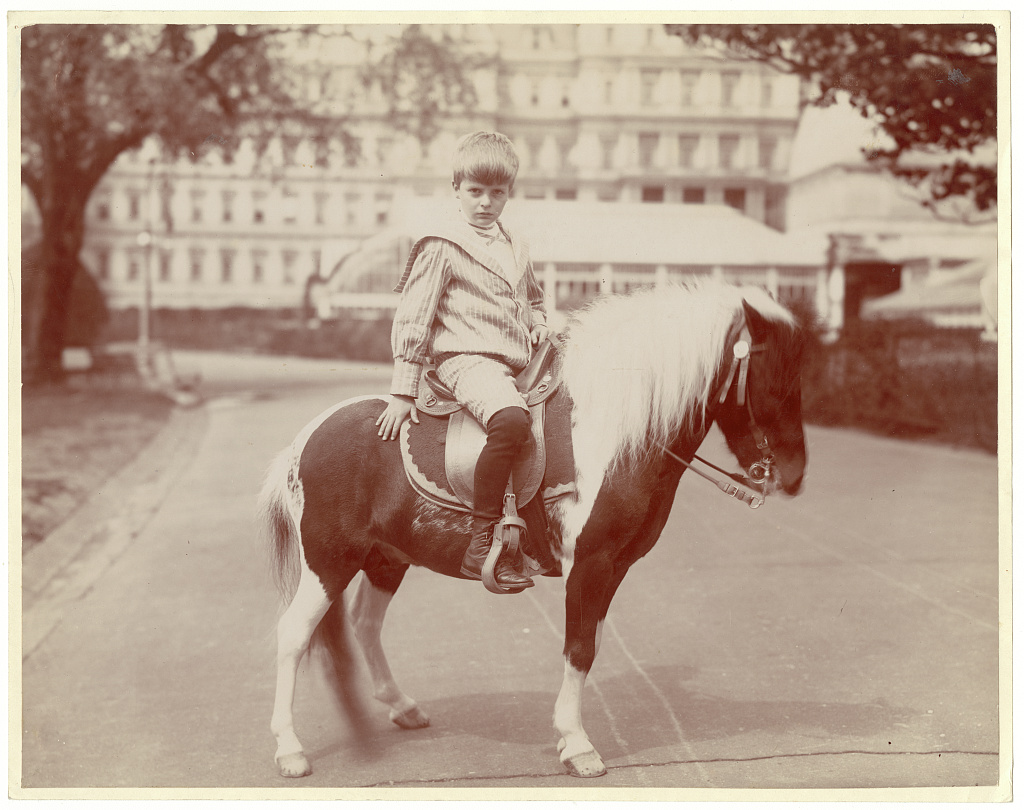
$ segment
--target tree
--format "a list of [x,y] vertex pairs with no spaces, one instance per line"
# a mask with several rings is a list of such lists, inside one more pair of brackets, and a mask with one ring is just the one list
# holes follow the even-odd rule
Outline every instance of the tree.
[[313,136],[322,147],[334,140],[350,151],[355,145],[348,132],[352,115],[309,102],[303,82],[311,78],[293,65],[295,52],[330,37],[359,43],[366,53],[365,69],[353,81],[378,88],[396,127],[430,139],[437,130],[436,118],[448,111],[473,104],[473,90],[455,44],[437,32],[411,25],[384,32],[373,26],[149,25],[39,24],[21,30],[21,130],[22,180],[38,205],[42,229],[40,264],[42,283],[37,305],[22,313],[26,382],[61,380],[69,296],[84,239],[86,207],[91,193],[120,154],[138,147],[149,137],[158,136],[169,158],[182,153],[199,160],[210,148],[229,154],[246,138],[262,149],[273,136]]
[[994,157],[974,159],[979,148],[994,147],[996,135],[997,84],[996,30],[994,25],[952,24],[910,25],[884,24],[792,24],[708,25],[666,25],[668,31],[692,45],[723,49],[730,57],[754,60],[801,77],[809,94],[808,103],[830,107],[845,93],[862,116],[876,122],[893,141],[893,147],[869,152],[867,158],[921,190],[922,203],[938,213],[950,206],[992,214],[997,202],[997,177]]

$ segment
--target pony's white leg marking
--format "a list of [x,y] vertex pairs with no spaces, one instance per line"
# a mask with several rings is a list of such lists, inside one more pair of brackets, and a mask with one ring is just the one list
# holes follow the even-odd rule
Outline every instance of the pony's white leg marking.
[[595,641],[595,658],[599,653],[601,645],[603,631],[605,623],[604,618],[596,624]]
[[319,580],[308,567],[303,556],[299,584],[294,597],[278,623],[277,681],[271,727],[278,744],[275,758],[284,777],[302,777],[312,772],[294,730],[293,705],[298,664],[307,650],[313,632],[330,606],[330,601]]
[[404,729],[422,728],[429,725],[429,719],[416,702],[401,691],[393,677],[382,646],[380,636],[385,614],[393,594],[375,587],[364,574],[348,607],[354,633],[362,648],[372,680],[375,699],[390,707],[390,720]]
[[554,724],[561,737],[557,746],[561,762],[572,775],[582,777],[597,777],[607,772],[601,758],[593,746],[582,726],[582,706],[583,694],[587,673],[577,670],[566,659],[562,685],[555,705]]

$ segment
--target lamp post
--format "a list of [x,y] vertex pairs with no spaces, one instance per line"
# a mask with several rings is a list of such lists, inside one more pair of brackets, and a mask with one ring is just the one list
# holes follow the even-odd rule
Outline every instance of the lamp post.
[[137,244],[144,251],[142,300],[140,307],[138,337],[138,349],[140,357],[140,365],[144,368],[149,369],[150,341],[151,274],[151,254],[153,238],[149,230],[142,230],[136,237]]

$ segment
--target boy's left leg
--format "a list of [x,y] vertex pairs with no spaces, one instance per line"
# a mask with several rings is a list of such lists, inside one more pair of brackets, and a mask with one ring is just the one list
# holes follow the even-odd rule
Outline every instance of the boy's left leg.
[[[523,408],[509,407],[496,412],[487,423],[487,440],[477,463],[474,480],[473,534],[462,564],[461,573],[477,579],[481,578],[482,567],[491,548],[494,528],[501,517],[505,490],[515,461],[522,446],[530,437],[530,413]],[[495,582],[504,587],[519,588],[532,586],[532,579],[519,572],[507,557],[500,557],[495,567]]]
[[[461,568],[464,575],[479,579],[482,567],[492,544],[494,526],[502,515],[505,491],[514,464],[523,445],[530,437],[530,415],[522,396],[516,387],[512,369],[488,357],[469,355],[457,355],[440,363],[437,369],[438,376],[454,393],[457,398],[485,428],[487,439],[477,463],[474,481],[474,502],[472,539]],[[520,590],[533,584],[531,579],[518,571],[518,560],[508,560],[504,554],[495,566],[495,580],[503,587]]]

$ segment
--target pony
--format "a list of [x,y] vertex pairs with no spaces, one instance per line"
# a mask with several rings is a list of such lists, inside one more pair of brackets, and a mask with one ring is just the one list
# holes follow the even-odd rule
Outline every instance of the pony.
[[[584,681],[594,662],[609,604],[631,565],[652,549],[666,523],[679,481],[714,422],[720,429],[732,454],[749,475],[729,475],[744,487],[795,495],[801,488],[806,461],[799,381],[802,332],[791,313],[760,288],[698,281],[599,299],[575,314],[563,334],[562,385],[571,402],[571,444],[575,462],[575,491],[547,504],[549,549],[559,563],[565,589],[564,676],[553,710],[559,759],[571,775],[591,778],[607,771],[582,725]],[[260,522],[269,538],[273,570],[287,606],[277,624],[277,683],[271,726],[277,745],[275,759],[282,776],[301,777],[312,772],[293,725],[292,706],[299,660],[311,649],[325,650],[336,692],[360,729],[361,705],[353,694],[352,663],[346,639],[350,626],[367,662],[375,698],[390,708],[390,719],[402,729],[427,727],[428,715],[395,683],[379,639],[385,612],[410,565],[424,566],[445,576],[460,577],[460,562],[470,539],[470,516],[434,505],[413,491],[404,474],[398,442],[380,440],[374,425],[388,397],[366,395],[337,404],[309,423],[272,464],[259,499]],[[756,506],[761,503],[734,483],[719,482],[723,490]],[[346,609],[342,595],[360,570],[363,574]]]

